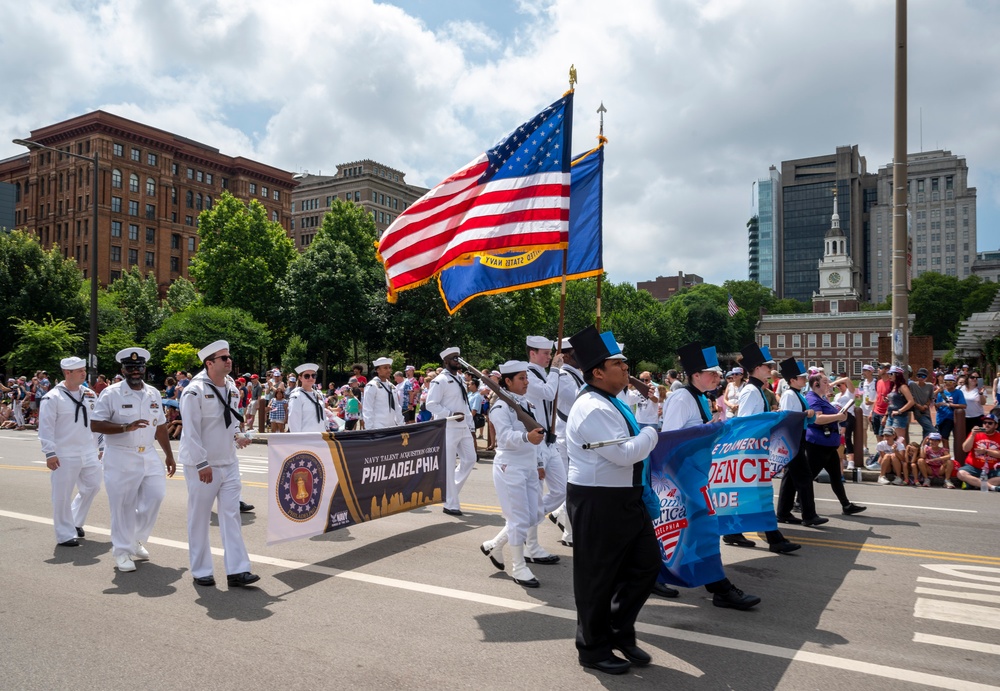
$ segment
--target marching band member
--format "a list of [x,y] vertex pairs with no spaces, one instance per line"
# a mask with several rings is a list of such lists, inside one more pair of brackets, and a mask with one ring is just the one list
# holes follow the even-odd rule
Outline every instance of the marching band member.
[[[453,516],[461,516],[459,494],[476,463],[473,416],[469,405],[463,376],[459,374],[460,370],[458,359],[460,352],[459,347],[450,347],[439,353],[445,369],[431,381],[426,400],[426,409],[432,414],[434,419],[444,419],[458,415],[460,419],[448,420],[446,430],[446,451],[447,483],[444,513]],[[455,466],[456,456],[459,460],[459,466]]]
[[[568,416],[574,402],[580,390],[584,385],[582,373],[578,368],[574,353],[568,338],[564,338],[561,343],[561,349],[564,361],[559,374],[559,394],[557,404],[557,417],[556,428],[557,438],[556,447],[568,471],[568,455],[565,432]],[[564,501],[561,505],[549,514],[550,520],[558,526],[563,532],[560,543],[569,547],[573,547],[573,536],[572,527]]]
[[362,403],[362,412],[365,430],[385,428],[404,425],[403,416],[398,400],[395,386],[391,380],[392,359],[388,357],[384,357],[373,360],[376,376],[365,385]]
[[327,432],[327,426],[323,395],[316,387],[317,373],[320,367],[314,363],[304,363],[295,368],[301,384],[293,389],[288,399],[287,416],[287,426],[289,432]]

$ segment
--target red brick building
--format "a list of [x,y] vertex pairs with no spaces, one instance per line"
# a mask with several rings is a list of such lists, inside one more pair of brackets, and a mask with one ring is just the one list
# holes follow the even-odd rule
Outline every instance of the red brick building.
[[645,281],[637,283],[637,289],[649,292],[653,297],[662,302],[667,300],[683,288],[701,284],[705,281],[703,278],[694,274],[685,274],[682,272],[678,272],[677,276],[658,276],[654,281]]
[[[106,284],[134,266],[154,273],[162,291],[176,278],[187,275],[188,264],[197,247],[197,217],[202,210],[210,209],[225,189],[244,202],[255,198],[266,207],[270,219],[280,222],[287,232],[291,225],[291,193],[297,183],[290,172],[241,157],[231,157],[210,146],[102,111],[96,111],[30,132],[29,141],[82,156],[99,155],[97,252],[99,282]],[[90,252],[94,251],[90,226],[92,217],[91,190],[92,163],[46,150],[34,150],[0,161],[0,181],[15,185],[15,227],[34,233],[46,249],[58,244],[65,257],[75,257],[86,277],[90,270]]]

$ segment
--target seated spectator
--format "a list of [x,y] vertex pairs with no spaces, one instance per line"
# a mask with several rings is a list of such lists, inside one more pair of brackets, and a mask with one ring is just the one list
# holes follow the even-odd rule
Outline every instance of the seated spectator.
[[955,489],[951,479],[954,464],[949,451],[942,443],[942,435],[937,432],[931,432],[923,444],[922,451],[917,461],[920,473],[924,476],[923,487],[930,487],[932,477],[942,477],[946,489]]
[[0,406],[0,429],[12,429],[16,428],[16,424],[13,419],[13,411],[11,405],[5,401]]
[[990,491],[996,491],[1000,483],[1000,435],[997,431],[997,420],[992,413],[982,416],[982,426],[973,427],[963,444],[963,450],[968,452],[965,462],[958,470],[958,478],[967,485],[980,490],[982,480],[981,476],[985,468],[987,475],[987,482]]
[[921,452],[921,442],[917,441],[912,441],[907,443],[904,451],[903,468],[903,484],[911,486],[919,486],[919,467],[918,462]]
[[180,412],[177,407],[167,406],[165,409],[165,415],[167,422],[167,431],[169,439],[175,440],[179,440],[182,432],[183,425]]
[[[897,438],[894,428],[886,427],[883,431],[881,440],[876,446],[876,454],[880,467],[880,473],[877,483],[883,485],[893,484],[902,486],[901,474],[904,460],[905,446],[902,438]],[[895,479],[890,482],[886,476],[890,469],[895,475]]]

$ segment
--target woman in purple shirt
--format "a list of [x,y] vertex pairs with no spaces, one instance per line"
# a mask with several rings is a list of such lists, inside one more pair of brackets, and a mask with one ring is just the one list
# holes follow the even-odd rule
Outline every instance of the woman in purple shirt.
[[833,491],[842,506],[843,514],[850,515],[864,511],[866,507],[851,503],[847,496],[844,485],[840,458],[838,451],[841,441],[838,423],[847,419],[847,412],[842,412],[827,400],[831,387],[828,377],[821,372],[810,376],[808,380],[809,390],[805,397],[808,404],[817,413],[807,426],[805,435],[806,453],[813,478],[823,469],[827,471]]

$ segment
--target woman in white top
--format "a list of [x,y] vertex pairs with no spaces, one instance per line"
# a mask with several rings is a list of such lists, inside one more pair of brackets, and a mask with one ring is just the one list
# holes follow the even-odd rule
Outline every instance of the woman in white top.
[[737,367],[732,370],[732,378],[727,384],[724,396],[724,404],[726,408],[726,417],[736,417],[738,410],[738,406],[739,396],[745,385],[744,376],[744,369]]
[[973,372],[968,375],[967,381],[960,387],[966,400],[966,429],[970,430],[981,425],[984,412],[984,405],[986,401],[985,391],[980,381],[978,372]]
[[[531,588],[539,587],[539,583],[525,563],[524,545],[529,529],[539,524],[544,517],[540,500],[541,481],[545,476],[542,460],[537,453],[538,446],[545,436],[540,424],[528,431],[513,408],[502,400],[497,400],[491,408],[490,418],[496,428],[496,454],[493,464],[493,477],[495,487],[506,525],[493,540],[483,543],[480,549],[498,569],[503,569],[502,549],[505,543],[509,543],[512,559],[511,575],[516,584]],[[500,386],[511,394],[511,398],[526,412],[531,414],[529,405],[523,398],[528,386],[527,363],[522,361],[509,361],[500,366]]]

